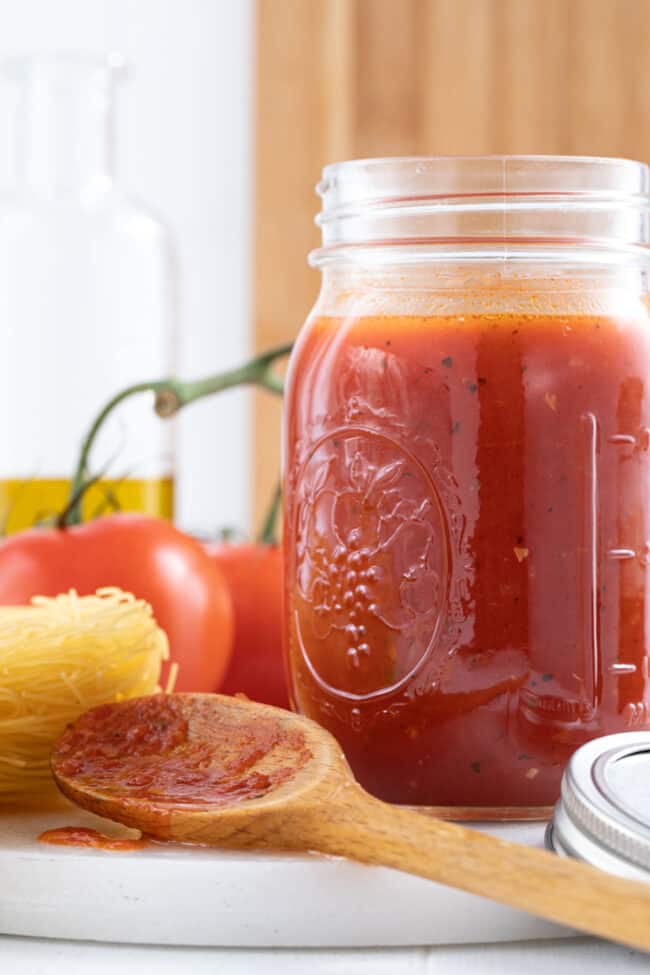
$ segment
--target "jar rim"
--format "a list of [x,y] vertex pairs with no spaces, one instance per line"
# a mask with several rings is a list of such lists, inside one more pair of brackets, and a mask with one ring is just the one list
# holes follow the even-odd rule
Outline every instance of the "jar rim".
[[325,166],[317,191],[322,199],[322,209],[316,220],[323,233],[323,248],[311,256],[315,265],[334,248],[383,244],[477,242],[482,244],[509,241],[582,243],[616,247],[643,247],[645,256],[650,239],[650,166],[639,161],[614,157],[543,155],[489,155],[481,156],[417,156],[372,158],[342,161]]
[[559,193],[595,189],[649,194],[650,188],[650,167],[645,163],[623,157],[613,157],[531,154],[489,154],[485,155],[464,155],[373,157],[345,160],[328,164],[323,169],[317,192],[322,196],[335,188],[344,189],[346,182],[356,189],[360,178],[367,184],[366,191],[370,199],[372,189],[385,191],[391,177],[413,180],[413,188],[421,189],[425,184],[452,178],[450,182],[439,187],[445,196],[452,190],[462,193],[463,189],[479,185],[484,193],[498,191],[513,192],[536,192],[540,185],[545,185]]

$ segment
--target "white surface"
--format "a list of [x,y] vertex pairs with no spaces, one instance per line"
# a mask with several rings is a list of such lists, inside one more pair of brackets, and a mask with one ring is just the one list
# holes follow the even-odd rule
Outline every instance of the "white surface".
[[[346,860],[305,855],[240,853],[160,844],[132,852],[105,852],[40,844],[36,838],[43,830],[64,825],[91,825],[117,836],[120,828],[69,806],[53,812],[4,814],[0,818],[0,934],[122,942],[247,947],[270,946],[400,946],[569,936],[570,931],[480,898],[389,869],[362,866]],[[541,846],[543,831],[541,823],[489,827],[501,836]]]
[[[31,0],[0,0],[0,54],[74,49],[117,50],[133,65],[132,77],[120,96],[118,108],[118,170],[121,183],[161,213],[173,229],[179,254],[181,279],[179,369],[185,377],[204,375],[238,362],[247,356],[248,343],[251,198],[251,85],[253,62],[253,0]],[[187,527],[207,528],[225,524],[246,525],[249,507],[247,393],[237,391],[190,408],[180,420],[178,519]],[[10,88],[0,84],[0,186],[8,183],[11,153]]]
[[139,975],[274,975],[450,975],[609,975],[632,975],[649,972],[649,956],[618,946],[586,938],[506,944],[378,949],[278,949],[262,950],[164,947],[80,943],[0,936],[0,959],[2,971],[16,975],[32,975],[43,972],[49,975]]

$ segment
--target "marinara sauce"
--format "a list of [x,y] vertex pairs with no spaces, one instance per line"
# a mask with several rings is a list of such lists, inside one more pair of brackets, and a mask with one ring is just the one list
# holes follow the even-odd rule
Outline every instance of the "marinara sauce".
[[557,800],[563,767],[576,746],[597,735],[649,727],[647,574],[650,555],[650,325],[643,293],[613,286],[610,272],[526,274],[502,264],[444,278],[440,294],[433,273],[426,288],[410,271],[333,276],[301,334],[291,363],[285,420],[287,650],[295,706],[336,734],[360,783],[381,798],[399,803],[475,807],[496,818],[539,809]]

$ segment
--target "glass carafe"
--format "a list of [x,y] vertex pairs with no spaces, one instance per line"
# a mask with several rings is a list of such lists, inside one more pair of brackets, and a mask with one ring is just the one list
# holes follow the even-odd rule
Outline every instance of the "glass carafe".
[[327,167],[321,187],[323,247],[311,257],[324,274],[322,291],[294,349],[288,377],[284,439],[287,643],[294,705],[336,734],[360,782],[383,799],[416,805],[463,807],[452,814],[494,817],[541,815],[557,799],[563,767],[576,746],[598,735],[650,727],[648,658],[650,531],[650,323],[648,313],[648,168],[624,160],[494,157],[490,158],[365,160]]
[[[0,366],[0,531],[12,532],[55,517],[67,504],[70,481],[82,437],[100,407],[123,386],[170,373],[175,314],[173,249],[168,230],[148,208],[119,190],[114,173],[114,84],[123,71],[119,59],[80,55],[25,56],[4,62],[5,77],[16,84],[14,187],[0,202],[0,330],[4,340]],[[85,516],[125,508],[171,517],[173,509],[172,427],[157,421],[147,396],[126,402],[105,425],[92,456],[89,474],[100,478],[84,496]]]

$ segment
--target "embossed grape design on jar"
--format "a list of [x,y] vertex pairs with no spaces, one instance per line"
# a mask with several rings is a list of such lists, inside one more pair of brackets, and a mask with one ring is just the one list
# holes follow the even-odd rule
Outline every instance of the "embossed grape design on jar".
[[394,441],[368,432],[350,429],[322,440],[310,455],[299,482],[297,504],[297,636],[314,680],[326,690],[351,698],[364,698],[396,688],[412,674],[433,644],[446,594],[446,530],[435,489],[425,470]]
[[650,331],[648,317],[648,168],[621,160],[536,157],[365,160],[327,167],[321,184],[323,245],[311,258],[323,271],[323,288],[292,355],[285,406],[284,449],[287,655],[294,706],[336,734],[359,781],[382,799],[415,805],[457,807],[450,815],[498,818],[544,816],[557,797],[563,768],[575,748],[596,735],[650,727],[646,624],[650,538]]

